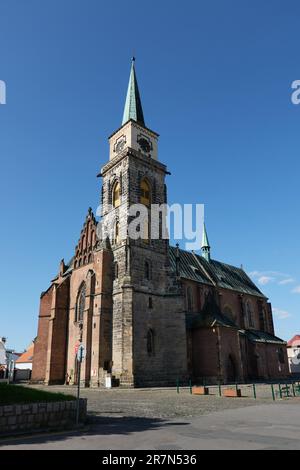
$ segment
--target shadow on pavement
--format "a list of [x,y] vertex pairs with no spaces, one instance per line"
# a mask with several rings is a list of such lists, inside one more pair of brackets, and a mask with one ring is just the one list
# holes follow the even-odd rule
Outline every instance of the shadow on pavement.
[[184,426],[190,424],[187,422],[173,422],[168,420],[157,418],[119,417],[104,417],[93,415],[89,415],[89,421],[86,427],[80,430],[70,430],[53,433],[29,435],[12,438],[13,437],[0,439],[0,446],[12,446],[49,443],[60,442],[78,436],[84,438],[89,436],[128,435],[131,433],[142,432],[156,429],[161,427],[180,426]]

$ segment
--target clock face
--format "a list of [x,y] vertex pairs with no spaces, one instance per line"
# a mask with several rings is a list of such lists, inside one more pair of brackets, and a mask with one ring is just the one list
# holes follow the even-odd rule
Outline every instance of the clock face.
[[117,153],[121,151],[125,148],[125,139],[122,139],[120,140],[116,143],[115,150]]
[[145,138],[141,138],[139,141],[139,144],[141,148],[144,152],[149,153],[151,150],[151,145]]

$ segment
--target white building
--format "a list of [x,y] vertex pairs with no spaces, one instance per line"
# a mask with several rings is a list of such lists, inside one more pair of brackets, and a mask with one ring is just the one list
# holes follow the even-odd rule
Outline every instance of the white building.
[[15,362],[19,358],[20,354],[14,352],[16,351],[6,348],[6,338],[2,337],[0,340],[0,381],[13,381],[14,377]]
[[24,353],[20,355],[20,357],[16,360],[15,367],[15,375],[14,379],[15,381],[30,380],[31,376],[33,358],[34,350],[34,342],[32,342]]

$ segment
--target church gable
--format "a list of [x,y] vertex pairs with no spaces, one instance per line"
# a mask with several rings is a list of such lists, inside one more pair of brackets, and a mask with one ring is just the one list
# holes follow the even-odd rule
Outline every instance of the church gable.
[[90,263],[93,261],[93,252],[96,245],[96,235],[97,223],[94,215],[91,208],[89,208],[87,216],[82,229],[78,243],[75,248],[74,265],[74,269],[75,269]]

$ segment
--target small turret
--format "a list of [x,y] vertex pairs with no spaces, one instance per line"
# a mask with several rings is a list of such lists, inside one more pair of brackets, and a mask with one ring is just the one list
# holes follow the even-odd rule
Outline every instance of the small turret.
[[201,248],[202,252],[202,256],[209,262],[210,262],[210,247],[207,234],[205,223],[203,223],[203,227],[202,244]]

